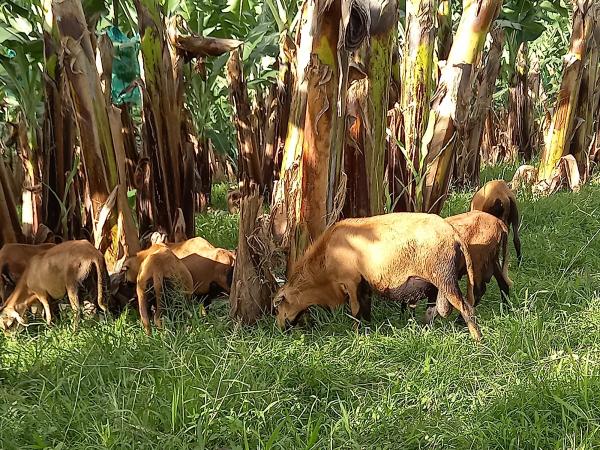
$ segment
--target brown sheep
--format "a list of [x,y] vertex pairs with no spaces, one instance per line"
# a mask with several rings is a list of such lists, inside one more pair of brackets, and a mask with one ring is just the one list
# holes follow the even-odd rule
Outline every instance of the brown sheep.
[[14,291],[7,301],[0,313],[0,326],[6,331],[15,321],[24,325],[23,315],[30,306],[37,301],[43,305],[47,324],[51,323],[52,316],[50,306],[50,300],[60,300],[67,294],[74,313],[74,325],[76,329],[81,313],[80,308],[79,289],[89,277],[93,270],[97,272],[97,304],[106,313],[107,307],[104,294],[108,281],[108,274],[103,256],[92,244],[84,240],[79,241],[68,241],[57,245],[44,252],[32,257],[25,272],[20,279]]
[[519,263],[523,262],[522,261],[521,245],[519,235],[520,222],[517,202],[515,194],[510,188],[506,182],[502,180],[492,180],[484,185],[474,196],[471,203],[471,211],[477,210],[486,212],[502,220],[509,229],[512,224],[513,237],[513,241]]
[[9,297],[18,281],[25,271],[28,264],[32,257],[45,251],[55,246],[55,244],[42,244],[38,245],[20,244],[6,244],[0,250],[0,307],[8,297]]
[[[503,222],[490,214],[479,211],[474,211],[445,218],[445,220],[452,225],[468,248],[472,261],[474,276],[473,282],[476,307],[479,303],[486,290],[486,285],[493,276],[496,280],[501,291],[502,300],[506,303],[512,283],[508,275],[508,254],[507,250],[508,230]],[[436,307],[437,290],[432,286],[428,286],[425,291],[429,300],[426,321],[431,323],[437,314]],[[464,261],[460,261],[459,268],[459,276],[463,277],[467,272]],[[414,307],[415,303],[409,306]]]
[[150,256],[167,248],[180,260],[184,263],[192,276],[194,283],[193,294],[198,295],[209,295],[204,300],[204,304],[207,308],[216,294],[223,291],[229,293],[231,285],[234,265],[236,258],[235,252],[228,250],[214,247],[202,238],[195,238],[188,241],[176,244],[153,244],[150,248],[138,252],[136,256],[129,258],[124,262],[121,272],[113,276],[111,280],[111,292],[119,301],[121,307],[126,306],[131,298],[128,291],[127,283],[137,283],[138,275],[145,260]]
[[[480,340],[481,333],[475,321],[472,264],[467,248],[451,225],[436,215],[413,213],[396,213],[367,218],[342,220],[323,233],[296,264],[288,281],[278,292],[272,303],[277,313],[277,322],[280,327],[295,323],[304,311],[314,304],[332,308],[344,305],[348,296],[352,315],[357,318],[364,317],[368,319],[369,306],[364,297],[369,287],[389,299],[405,302],[414,295],[421,296],[420,288],[426,283],[430,283],[439,290],[440,298],[447,299],[452,307],[460,311],[474,339]],[[469,274],[468,301],[464,301],[458,283],[459,262],[462,258],[465,262]],[[444,300],[438,304],[438,312],[445,317],[451,312]]]
[[150,335],[149,305],[146,294],[149,281],[152,280],[155,297],[155,309],[154,318],[155,326],[161,328],[162,324],[161,320],[162,310],[162,296],[163,284],[165,280],[172,281],[180,285],[185,295],[191,295],[193,290],[193,281],[192,276],[187,268],[182,262],[168,247],[162,245],[156,251],[145,258],[142,263],[139,270],[136,281],[136,291],[140,316],[145,332]]
[[212,244],[202,237],[198,237],[176,243],[155,244],[144,250],[139,251],[136,255],[126,259],[123,265],[123,271],[127,271],[127,279],[131,282],[135,282],[141,265],[145,258],[166,246],[180,259],[193,254],[197,254],[203,256],[214,254],[215,248]]
[[[474,276],[473,280],[475,300],[475,306],[477,306],[485,292],[486,286],[493,276],[496,280],[505,300],[509,297],[509,292],[512,282],[508,275],[508,253],[507,249],[508,229],[502,221],[487,213],[479,211],[473,211],[445,218],[445,220],[453,226],[463,241],[468,247],[473,264]],[[466,267],[461,266],[460,277],[466,275]]]
[[194,283],[194,294],[199,295],[211,294],[213,292],[212,287],[215,286],[223,292],[228,293],[230,292],[233,273],[233,262],[228,251],[221,249],[215,249],[216,254],[211,257],[205,257],[195,254],[189,255],[181,259],[181,260],[191,273]]

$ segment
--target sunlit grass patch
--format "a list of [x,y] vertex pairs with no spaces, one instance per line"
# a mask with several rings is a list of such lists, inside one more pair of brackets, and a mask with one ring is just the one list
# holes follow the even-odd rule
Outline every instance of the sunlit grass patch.
[[[368,330],[355,331],[347,309],[329,312],[318,309],[309,314],[307,324],[285,333],[278,330],[270,317],[263,319],[256,328],[239,327],[230,321],[226,298],[213,303],[206,317],[197,305],[169,296],[175,306],[165,319],[165,329],[145,336],[135,310],[116,318],[84,321],[78,333],[72,333],[68,318],[49,328],[42,325],[31,327],[14,338],[0,337],[0,447],[4,449],[41,448],[306,448],[388,448],[596,448],[600,441],[600,184],[589,184],[578,193],[562,192],[547,198],[520,195],[524,260],[518,268],[512,247],[510,275],[515,284],[508,308],[501,305],[498,287],[491,283],[477,312],[485,340],[478,346],[453,318],[439,321],[431,328],[421,326],[419,312],[415,320],[401,312],[398,304],[374,300],[373,318]],[[197,231],[216,245],[233,248],[237,245],[237,217],[217,210],[197,218]],[[467,211],[472,192],[452,195],[443,215]],[[484,173],[485,181],[503,174],[501,167]]]

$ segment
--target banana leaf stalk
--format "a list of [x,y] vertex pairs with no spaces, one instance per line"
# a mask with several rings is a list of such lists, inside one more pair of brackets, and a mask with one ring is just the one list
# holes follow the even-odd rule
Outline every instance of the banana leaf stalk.
[[576,111],[586,57],[588,42],[591,36],[593,11],[596,7],[593,0],[579,0],[574,3],[574,11],[572,23],[572,32],[569,50],[564,58],[563,69],[563,75],[554,110],[546,137],[538,172],[539,181],[549,180],[560,158],[568,154],[575,124]]
[[595,17],[592,24],[593,29],[591,38],[588,44],[588,55],[581,81],[577,110],[577,116],[579,120],[571,146],[571,152],[576,159],[582,181],[585,182],[589,179],[590,173],[590,158],[592,142],[594,135],[594,118],[599,119],[596,114],[598,113],[597,108],[600,96],[600,17]]
[[430,109],[431,96],[434,88],[434,54],[436,33],[435,16],[438,6],[437,0],[408,0],[406,4],[406,36],[402,69],[402,86],[401,103],[404,125],[404,151],[407,160],[406,165],[410,172],[404,175],[397,175],[400,179],[404,178],[408,182],[404,187],[408,200],[409,210],[417,209],[422,202],[422,182],[425,173],[424,160],[422,153],[422,141],[427,125]]
[[475,187],[479,185],[480,177],[482,138],[485,122],[492,105],[492,99],[497,78],[500,72],[502,52],[504,41],[504,32],[500,27],[491,31],[491,41],[490,48],[483,59],[478,71],[473,87],[474,96],[471,106],[466,126],[460,130],[460,145],[456,163],[455,177],[458,185]]
[[274,198],[275,205],[282,204],[281,224],[276,224],[290,245],[288,270],[309,245],[324,231],[328,224],[336,220],[342,208],[345,185],[342,174],[343,162],[343,147],[345,132],[345,109],[349,52],[358,49],[368,33],[370,24],[368,2],[361,0],[318,0],[303,3],[296,45],[297,51],[291,107],[280,179]]
[[421,211],[439,213],[447,196],[455,156],[456,131],[460,127],[464,127],[467,120],[471,92],[469,88],[489,30],[492,23],[498,15],[502,2],[498,0],[464,0],[463,5],[463,12],[449,57],[442,71],[437,90],[432,99],[432,106],[422,146],[422,154],[426,157],[427,169]]

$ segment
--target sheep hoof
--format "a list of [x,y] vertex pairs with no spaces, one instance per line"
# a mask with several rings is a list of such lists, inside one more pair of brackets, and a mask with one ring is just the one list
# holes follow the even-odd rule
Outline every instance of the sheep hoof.
[[482,335],[480,330],[478,326],[473,321],[469,321],[468,326],[468,328],[472,337],[476,342],[480,342],[482,338]]

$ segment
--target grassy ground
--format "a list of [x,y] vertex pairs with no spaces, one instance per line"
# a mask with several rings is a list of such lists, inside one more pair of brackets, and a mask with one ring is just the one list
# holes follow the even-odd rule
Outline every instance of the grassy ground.
[[[0,338],[0,447],[4,449],[45,448],[192,448],[319,448],[393,448],[591,448],[600,446],[600,188],[597,181],[576,194],[563,192],[545,200],[522,197],[524,264],[509,271],[516,286],[512,292],[512,311],[500,308],[498,287],[491,285],[478,311],[484,337],[482,345],[473,344],[467,332],[451,320],[439,321],[433,329],[426,329],[400,313],[398,305],[375,303],[371,335],[353,332],[351,319],[343,312],[313,312],[311,325],[284,335],[267,319],[253,329],[236,328],[228,319],[226,302],[217,303],[207,318],[190,308],[183,312],[193,317],[167,324],[167,330],[146,338],[133,312],[109,322],[87,321],[76,335],[71,334],[68,323],[28,330],[15,338]],[[219,212],[198,219],[200,233],[221,245],[235,245],[236,219]],[[452,196],[444,213],[465,211],[471,194],[463,193]],[[502,175],[501,168],[486,172],[486,177]],[[223,190],[215,194],[222,205]]]

